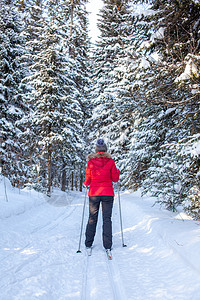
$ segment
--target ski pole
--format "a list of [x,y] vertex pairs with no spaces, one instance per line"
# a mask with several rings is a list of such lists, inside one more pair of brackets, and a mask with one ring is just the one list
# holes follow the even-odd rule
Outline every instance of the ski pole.
[[123,230],[122,223],[122,218],[121,207],[120,196],[119,189],[119,185],[117,182],[118,194],[119,207],[120,219],[121,231],[122,243],[122,247],[126,247],[128,246],[124,244]]
[[84,217],[85,209],[86,202],[87,192],[87,188],[89,187],[86,187],[86,189],[84,203],[82,215],[81,229],[80,233],[79,246],[77,252],[77,253],[81,253],[80,247],[81,245],[81,241],[83,226]]

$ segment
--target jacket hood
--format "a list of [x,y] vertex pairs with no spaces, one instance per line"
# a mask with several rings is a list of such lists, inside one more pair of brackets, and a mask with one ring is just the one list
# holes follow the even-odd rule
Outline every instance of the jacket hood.
[[106,152],[98,152],[96,153],[92,153],[87,156],[87,160],[94,159],[94,158],[98,158],[105,157],[110,159],[111,158],[111,154],[110,154]]

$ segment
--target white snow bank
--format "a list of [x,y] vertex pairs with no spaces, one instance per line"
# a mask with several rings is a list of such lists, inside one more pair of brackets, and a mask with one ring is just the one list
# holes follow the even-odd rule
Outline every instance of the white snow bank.
[[69,205],[71,202],[71,196],[66,197],[66,193],[58,189],[54,189],[51,198],[44,194],[36,191],[32,189],[25,188],[21,190],[13,187],[8,179],[4,177],[0,177],[0,219],[3,219],[22,214],[31,209],[36,208],[47,203],[56,207],[61,207]]
[[26,189],[20,190],[16,188],[12,187],[11,183],[10,182],[7,178],[1,176],[0,181],[0,219],[4,219],[12,216],[21,214],[30,209],[36,206],[38,206],[44,203],[45,202],[44,197],[42,194],[35,191]]
[[[182,300],[200,300],[200,260],[199,256],[200,242],[200,223],[192,220],[183,212],[174,213],[161,209],[159,205],[154,205],[155,199],[148,197],[141,197],[140,192],[121,192],[121,205],[124,239],[127,248],[122,247],[118,196],[115,197],[112,220],[113,226],[113,260],[108,262],[102,246],[102,216],[100,212],[91,258],[87,257],[84,248],[84,236],[82,236],[81,253],[77,253],[85,193],[76,192],[64,193],[58,190],[54,190],[51,197],[47,197],[33,191],[13,189],[6,178],[5,180],[8,203],[5,198],[5,186],[3,181],[0,182],[0,216],[1,220],[0,243],[0,289],[1,299],[18,300],[30,300],[39,299],[48,300],[69,299],[73,300],[88,299],[100,300],[104,299],[155,300],[167,300],[171,299]],[[88,216],[88,198],[87,198],[83,232],[84,233]]]
[[[124,202],[125,210],[126,208],[125,214],[127,214],[129,209],[131,211],[130,203],[135,206],[134,210],[142,208],[143,215],[142,219],[140,214],[142,213],[138,214],[141,218],[140,223],[143,231],[151,237],[151,239],[155,239],[155,241],[161,239],[166,246],[170,249],[184,261],[188,265],[195,271],[200,279],[200,260],[199,256],[200,242],[200,222],[195,222],[192,218],[182,211],[174,213],[161,208],[159,204],[154,205],[154,201],[157,199],[146,197],[141,197],[138,191],[137,193],[132,194],[126,193],[126,202]],[[124,230],[128,232],[128,229]],[[154,246],[156,247],[156,243]]]

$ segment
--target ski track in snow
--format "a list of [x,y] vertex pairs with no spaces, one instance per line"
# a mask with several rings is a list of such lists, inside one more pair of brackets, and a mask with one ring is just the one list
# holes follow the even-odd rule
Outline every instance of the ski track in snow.
[[76,253],[78,245],[84,197],[84,193],[59,194],[59,192],[50,198],[46,197],[43,204],[26,211],[19,215],[14,215],[1,221],[0,278],[0,300],[32,300],[36,299],[49,300],[145,300],[200,300],[200,273],[199,269],[200,263],[196,264],[188,254],[186,246],[193,242],[193,240],[186,240],[181,234],[183,229],[192,226],[190,232],[197,232],[194,236],[196,240],[200,235],[200,229],[192,223],[172,218],[169,212],[164,213],[151,207],[151,202],[128,193],[122,193],[122,211],[124,230],[124,238],[128,248],[122,248],[117,196],[113,209],[113,248],[112,253],[113,259],[109,261],[102,245],[102,216],[100,212],[92,254],[89,258],[84,248],[84,233],[88,215],[88,203],[86,207],[81,248],[82,253]]
[[115,257],[112,253],[112,261],[110,261],[107,259],[107,255],[106,258],[109,275],[110,280],[113,292],[113,299],[115,300],[119,300],[128,299],[125,292],[124,288],[122,284],[122,280],[121,278],[119,269],[117,264],[115,260]]
[[[114,257],[110,262],[108,259],[106,253],[104,254],[102,250],[97,251],[90,256],[87,255],[85,250],[85,266],[83,275],[82,290],[80,300],[88,300],[92,299],[95,300],[100,299],[115,300],[119,300],[128,299],[123,288],[119,270],[116,262]],[[108,284],[109,289],[105,297],[105,282]],[[106,280],[101,280],[104,279]]]

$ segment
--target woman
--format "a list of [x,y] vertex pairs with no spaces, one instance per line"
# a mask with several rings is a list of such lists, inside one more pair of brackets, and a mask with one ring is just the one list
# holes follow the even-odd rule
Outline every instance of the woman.
[[100,201],[102,205],[103,227],[103,245],[106,250],[111,250],[112,244],[112,224],[111,219],[114,196],[113,186],[112,182],[117,182],[119,179],[120,171],[117,169],[114,161],[109,153],[107,153],[107,147],[103,139],[98,139],[96,143],[95,153],[89,154],[88,157],[88,161],[87,165],[84,185],[88,187],[89,185],[89,217],[85,233],[86,237],[85,244],[86,248],[91,248],[94,238],[96,232],[96,228],[98,217]]

